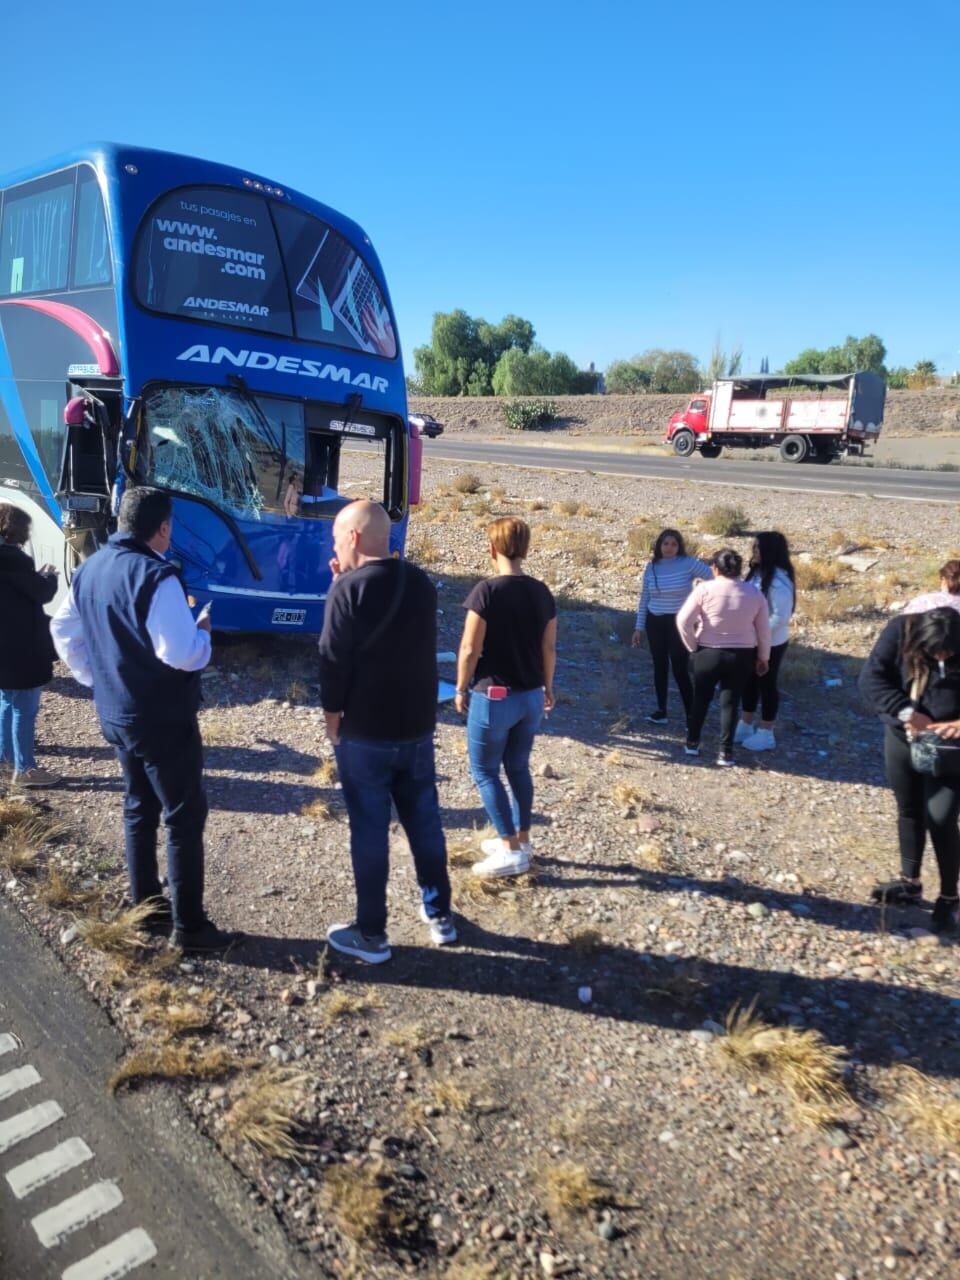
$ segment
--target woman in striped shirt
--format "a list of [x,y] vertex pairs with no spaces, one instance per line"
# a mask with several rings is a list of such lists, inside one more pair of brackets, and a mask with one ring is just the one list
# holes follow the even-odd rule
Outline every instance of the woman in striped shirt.
[[644,571],[632,643],[634,647],[640,647],[646,634],[654,669],[654,684],[657,706],[646,718],[655,724],[666,723],[669,673],[671,667],[688,719],[692,704],[692,684],[688,669],[688,653],[677,631],[676,617],[696,581],[710,579],[712,571],[706,563],[687,554],[682,533],[668,527],[660,532],[653,547],[652,559]]

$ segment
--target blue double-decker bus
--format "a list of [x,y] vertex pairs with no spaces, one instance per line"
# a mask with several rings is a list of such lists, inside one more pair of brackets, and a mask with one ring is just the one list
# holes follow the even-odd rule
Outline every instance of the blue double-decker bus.
[[0,500],[23,506],[32,515],[35,559],[65,565],[66,575],[112,531],[119,498],[129,483],[152,484],[174,495],[174,558],[196,603],[211,602],[217,629],[251,631],[318,631],[330,575],[332,517],[352,497],[382,501],[393,522],[392,551],[402,553],[409,507],[419,496],[421,441],[408,423],[402,360],[383,271],[367,236],[351,219],[270,179],[199,159],[111,144],[93,146],[0,181]]

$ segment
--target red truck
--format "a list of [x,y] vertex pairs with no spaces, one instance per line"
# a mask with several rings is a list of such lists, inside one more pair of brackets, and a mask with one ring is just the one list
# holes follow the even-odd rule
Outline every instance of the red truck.
[[[870,371],[836,375],[774,375],[738,376],[715,381],[711,390],[694,395],[685,409],[672,415],[664,441],[672,445],[675,453],[686,458],[698,449],[704,458],[718,458],[724,447],[757,449],[776,446],[783,461],[828,463],[843,454],[864,456],[865,447],[878,439],[883,417],[886,384],[881,376]],[[768,396],[768,391],[787,389],[786,396]]]

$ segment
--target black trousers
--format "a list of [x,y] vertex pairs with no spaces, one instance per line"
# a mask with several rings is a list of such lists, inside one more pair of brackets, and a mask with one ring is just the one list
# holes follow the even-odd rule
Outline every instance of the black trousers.
[[789,642],[771,647],[768,672],[763,676],[758,676],[754,667],[743,691],[742,700],[742,710],[749,713],[755,712],[759,701],[761,709],[761,719],[765,722],[771,723],[776,720],[780,702],[778,683],[779,670]]
[[125,788],[123,810],[126,858],[132,899],[136,904],[161,893],[157,855],[157,839],[161,814],[167,831],[167,865],[174,927],[187,930],[199,929],[203,923],[204,850],[203,835],[208,808],[203,782],[202,741],[195,716],[187,721],[143,730],[107,723],[100,725],[105,738],[113,746],[123,773]]
[[669,671],[672,665],[674,678],[683,703],[685,714],[689,718],[692,705],[692,684],[689,672],[689,654],[680,637],[676,624],[676,614],[657,615],[647,612],[645,628],[653,666],[655,695],[658,709],[666,711],[668,695]]
[[705,720],[716,688],[720,687],[721,749],[727,753],[732,752],[739,702],[743,689],[756,662],[756,650],[741,648],[700,648],[691,656],[690,663],[693,681],[693,704],[688,723],[688,739],[692,742],[699,742]]
[[914,771],[910,761],[909,746],[904,733],[888,725],[885,730],[884,752],[887,778],[896,800],[902,876],[919,879],[926,835],[930,835],[939,870],[942,896],[956,896],[960,869],[960,778],[937,778]]

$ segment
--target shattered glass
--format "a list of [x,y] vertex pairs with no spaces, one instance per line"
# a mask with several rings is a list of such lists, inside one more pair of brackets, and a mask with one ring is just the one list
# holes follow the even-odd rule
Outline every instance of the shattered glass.
[[304,436],[301,406],[264,397],[256,399],[226,388],[164,387],[149,393],[145,399],[146,455],[142,460],[150,481],[173,490],[197,496],[256,518],[264,511],[282,513],[289,474],[304,470]]

